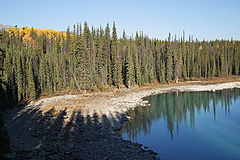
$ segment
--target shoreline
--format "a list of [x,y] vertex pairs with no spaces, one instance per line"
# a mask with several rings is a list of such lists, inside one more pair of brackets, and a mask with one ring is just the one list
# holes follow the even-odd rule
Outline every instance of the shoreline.
[[[74,101],[73,107],[69,109],[73,109],[80,106],[79,110],[81,110],[83,114],[92,116],[97,113],[98,115],[104,114],[108,116],[113,116],[114,113],[123,114],[127,112],[127,111],[136,107],[137,106],[142,104],[143,98],[148,96],[167,93],[172,92],[190,92],[213,91],[227,89],[240,88],[240,81],[234,81],[236,82],[231,82],[212,84],[200,84],[203,82],[194,82],[199,84],[185,82],[185,84],[179,83],[178,85],[172,84],[175,86],[155,88],[140,87],[140,90],[130,89],[123,89],[119,96],[118,93],[110,92],[90,93],[69,95],[53,96],[54,97],[40,99],[35,102],[31,102],[29,106],[38,106],[38,108],[43,110],[48,109],[48,106],[53,104],[58,105],[53,107],[59,108],[63,107],[61,108],[67,107],[72,104],[66,105],[68,103],[63,103],[64,100],[68,102]],[[58,106],[60,101],[60,105],[65,105],[67,106]],[[96,101],[90,101],[96,98]],[[93,106],[96,105],[98,106]]]
[[[9,156],[26,156],[26,153],[33,157],[36,155],[46,158],[50,156],[47,151],[52,152],[56,152],[56,146],[61,149],[55,158],[61,157],[68,160],[66,151],[58,145],[59,140],[63,144],[68,144],[77,148],[81,151],[80,156],[82,158],[99,159],[96,156],[106,151],[108,153],[103,158],[119,158],[124,159],[125,152],[132,159],[138,157],[138,159],[155,159],[157,153],[150,150],[146,151],[139,144],[123,140],[122,138],[115,135],[115,131],[120,130],[123,122],[128,120],[129,117],[126,117],[126,112],[131,109],[133,109],[139,105],[146,105],[147,101],[142,101],[144,97],[172,92],[187,92],[212,91],[236,88],[240,88],[240,80],[237,81],[224,83],[210,84],[205,84],[202,82],[197,82],[173,84],[162,86],[148,86],[130,89],[122,89],[121,91],[93,93],[88,93],[77,95],[64,95],[41,99],[31,103],[14,112],[14,110],[10,110],[8,116],[6,119],[6,127],[8,131],[13,153]],[[19,118],[21,123],[27,121],[29,123],[20,127],[19,126]],[[69,152],[74,152],[74,156],[79,157],[76,152],[69,149]],[[49,149],[49,141],[51,141],[54,145]],[[83,146],[78,143],[83,143],[86,150],[80,150]],[[54,137],[51,132],[56,132],[58,138]],[[20,135],[16,133],[16,128],[22,132]],[[77,122],[79,118],[82,122]],[[62,140],[63,135],[66,139]],[[59,127],[53,127],[53,124],[57,126]],[[60,129],[61,133],[59,135],[58,133]],[[36,147],[38,151],[35,154]],[[116,153],[116,155],[112,155],[111,153]],[[23,146],[24,150],[20,150]],[[88,155],[90,151],[92,155]],[[80,129],[81,134],[78,133]],[[69,136],[71,140],[69,143]],[[83,137],[79,139],[76,137]],[[106,142],[110,143],[105,145]]]

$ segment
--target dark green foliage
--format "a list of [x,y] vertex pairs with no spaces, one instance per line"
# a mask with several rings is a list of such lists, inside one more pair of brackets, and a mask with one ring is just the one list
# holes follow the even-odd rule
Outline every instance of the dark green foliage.
[[131,40],[128,44],[127,50],[127,54],[126,58],[125,67],[126,69],[125,70],[126,72],[125,83],[128,88],[130,88],[130,86],[134,81],[134,74],[133,70],[134,72],[133,61],[132,49],[131,44],[132,43]]
[[[33,99],[45,92],[52,94],[66,89],[77,90],[83,90],[97,88],[101,89],[105,86],[113,86],[117,88],[124,84],[128,87],[134,84],[141,85],[145,83],[152,83],[155,79],[162,83],[173,80],[193,78],[238,75],[240,67],[240,58],[239,54],[240,46],[240,41],[229,41],[220,40],[210,41],[201,41],[195,40],[191,37],[185,41],[185,32],[181,38],[176,37],[173,39],[170,34],[167,40],[150,39],[141,32],[137,32],[135,38],[131,37],[127,37],[124,30],[122,37],[118,39],[115,23],[114,22],[111,35],[108,23],[104,31],[101,27],[97,29],[94,28],[90,29],[85,21],[83,31],[80,23],[75,25],[72,32],[68,28],[66,33],[62,33],[58,32],[54,33],[43,31],[39,32],[33,28],[29,29],[29,35],[23,34],[16,28],[12,32],[4,31],[0,31],[0,84],[4,94],[9,100],[14,103],[29,99]],[[22,31],[27,30],[25,27]]]
[[166,62],[167,60],[167,65],[166,78],[167,82],[170,82],[172,80],[173,72],[173,62],[172,55],[173,57],[172,47],[170,42],[171,38],[171,34],[169,33],[168,41],[166,45],[167,45],[166,48],[166,52],[167,56],[166,54],[167,59]]
[[20,56],[21,55],[17,56],[17,61],[16,76],[17,89],[18,93],[18,101],[21,101],[23,97],[22,95],[23,89],[23,82],[22,69],[21,65],[22,65]]
[[166,74],[165,69],[165,64],[164,60],[161,60],[160,67],[160,76],[159,81],[161,82],[165,82],[166,81],[165,78],[165,72]]
[[32,63],[31,59],[30,59],[28,60],[27,61],[28,66],[27,75],[27,80],[28,86],[27,84],[28,88],[27,88],[28,90],[28,97],[31,99],[35,99],[36,97],[36,93],[35,86],[34,77]]
[[108,85],[112,85],[112,60],[111,62],[112,56],[110,50],[111,39],[110,34],[110,30],[109,25],[108,23],[105,29],[104,44],[103,53],[104,51],[105,59],[107,74],[107,81]]
[[133,52],[134,56],[133,58],[134,66],[134,74],[135,76],[134,75],[135,79],[135,83],[139,85],[141,85],[141,74],[139,65],[138,54],[137,47],[134,43],[133,46],[133,50],[134,54]]
[[112,75],[113,85],[118,88],[119,88],[122,80],[122,76],[121,67],[120,56],[118,50],[118,44],[117,44],[118,42],[116,28],[115,23],[113,23],[113,28],[111,44],[111,53],[112,69]]

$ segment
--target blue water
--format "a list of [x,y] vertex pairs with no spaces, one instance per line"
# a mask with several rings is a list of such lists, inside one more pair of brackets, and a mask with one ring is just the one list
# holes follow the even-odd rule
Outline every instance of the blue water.
[[129,122],[124,123],[122,129],[119,133],[124,139],[131,140],[143,144],[158,153],[160,158],[164,160],[214,160],[240,160],[240,89],[230,89],[232,90],[227,90],[212,92],[192,92],[164,94],[144,98],[149,101],[150,106],[138,107],[127,113],[131,118]]

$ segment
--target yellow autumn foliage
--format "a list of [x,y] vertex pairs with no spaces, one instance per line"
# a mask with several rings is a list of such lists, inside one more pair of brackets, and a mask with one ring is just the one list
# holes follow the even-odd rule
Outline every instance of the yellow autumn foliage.
[[16,36],[17,36],[19,32],[19,28],[15,26],[14,28],[13,26],[13,31],[15,35]]
[[[60,42],[61,44],[66,37],[67,37],[66,33],[57,31],[52,29],[47,29],[30,28],[26,26],[24,27],[22,27],[19,31],[19,28],[17,27],[10,28],[10,27],[6,30],[9,34],[9,36],[13,36],[13,35],[17,37],[18,36],[22,39],[25,46],[29,46],[34,45],[33,47],[35,47],[35,42],[32,38],[31,36],[31,32],[33,32],[38,36],[45,35],[48,39],[52,39],[56,40],[57,37],[62,37],[60,38]],[[71,33],[71,37],[73,36]]]
[[20,37],[22,37],[22,38],[26,35],[30,35],[31,29],[26,26],[22,28],[21,28],[19,32]]
[[8,32],[10,36],[13,36],[14,34],[13,30],[11,30],[13,29],[9,27],[6,31]]
[[26,46],[30,46],[33,40],[32,39],[30,35],[31,34],[26,34],[23,38],[23,42],[25,45]]

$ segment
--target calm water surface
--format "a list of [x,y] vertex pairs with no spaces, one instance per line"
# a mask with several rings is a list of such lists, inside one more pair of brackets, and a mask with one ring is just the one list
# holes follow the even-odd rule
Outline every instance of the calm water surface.
[[240,160],[240,89],[230,89],[232,90],[227,90],[212,92],[192,92],[165,94],[144,98],[149,101],[150,106],[146,107],[138,107],[128,113],[131,118],[129,122],[124,123],[122,130],[118,133],[125,139],[131,140],[142,144],[159,153],[159,157],[164,160],[204,160],[202,159],[210,160],[214,159],[219,160]]

